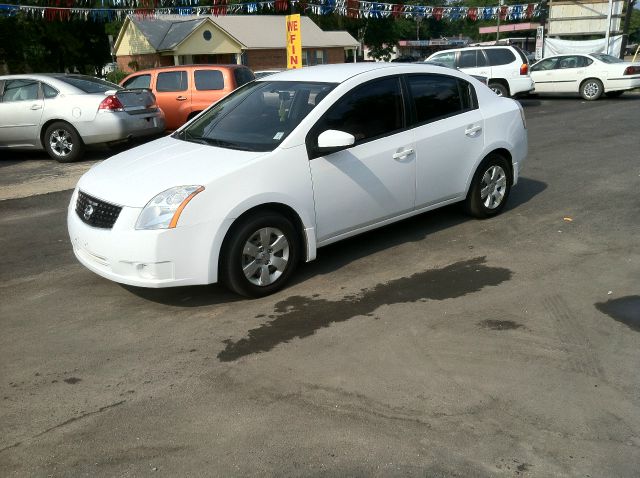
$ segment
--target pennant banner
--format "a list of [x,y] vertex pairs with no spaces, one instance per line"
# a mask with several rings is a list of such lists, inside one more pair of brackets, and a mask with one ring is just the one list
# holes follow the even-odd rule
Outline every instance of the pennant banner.
[[514,21],[531,19],[539,16],[541,4],[537,3],[487,7],[431,6],[408,5],[354,0],[317,0],[310,2],[299,0],[275,0],[256,2],[228,3],[228,0],[101,0],[101,7],[91,8],[94,0],[34,0],[45,5],[0,4],[0,16],[12,16],[22,11],[33,18],[41,18],[47,21],[66,21],[80,19],[99,22],[108,22],[123,19],[130,15],[141,18],[161,18],[166,16],[209,15],[217,16],[247,14],[262,12],[287,12],[295,8],[299,11],[309,12],[319,15],[335,14],[352,18],[374,19],[403,17],[409,19],[433,19],[437,21],[488,20]]

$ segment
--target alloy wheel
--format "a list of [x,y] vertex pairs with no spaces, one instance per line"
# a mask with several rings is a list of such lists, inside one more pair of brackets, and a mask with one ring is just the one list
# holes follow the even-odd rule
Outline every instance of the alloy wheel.
[[274,283],[284,272],[287,267],[289,261],[290,247],[288,239],[280,229],[269,227],[264,227],[251,234],[245,243],[243,248],[242,259],[242,267],[244,274],[248,281],[257,286],[267,286]]
[[501,166],[493,165],[483,175],[481,186],[481,199],[485,207],[489,209],[496,209],[502,202],[506,193],[507,180],[505,172]]
[[73,140],[70,133],[63,129],[56,129],[50,134],[49,141],[50,147],[52,151],[56,156],[60,157],[64,157],[69,155],[73,150]]

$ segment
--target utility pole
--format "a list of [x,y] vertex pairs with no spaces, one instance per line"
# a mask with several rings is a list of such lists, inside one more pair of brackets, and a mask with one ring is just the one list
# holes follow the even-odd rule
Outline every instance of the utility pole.
[[504,0],[500,0],[498,9],[497,14],[497,26],[496,39],[496,43],[498,43],[500,38],[500,22],[501,8],[504,4]]
[[606,46],[605,54],[609,54],[610,36],[611,25],[611,21],[613,9],[613,0],[609,0],[607,19],[607,23],[605,39],[605,48]]

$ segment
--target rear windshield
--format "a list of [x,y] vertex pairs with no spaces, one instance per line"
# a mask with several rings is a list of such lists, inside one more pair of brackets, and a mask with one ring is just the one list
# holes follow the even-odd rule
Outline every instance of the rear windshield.
[[92,94],[95,93],[103,93],[109,90],[121,90],[122,87],[102,79],[78,75],[76,76],[63,76],[55,77],[59,80],[75,87],[86,93]]
[[512,47],[518,52],[518,53],[523,63],[528,64],[530,64],[526,55],[519,47],[515,46]]
[[591,54],[591,56],[605,63],[610,64],[617,63],[621,63],[624,61],[623,60],[607,54],[595,53],[596,54]]
[[234,76],[236,83],[237,87],[241,86],[255,79],[253,72],[247,68],[238,68],[234,70]]

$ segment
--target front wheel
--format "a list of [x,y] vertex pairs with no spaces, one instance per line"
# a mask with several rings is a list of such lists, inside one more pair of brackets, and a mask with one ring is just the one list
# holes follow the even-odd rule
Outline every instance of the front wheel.
[[594,78],[585,80],[581,85],[580,90],[581,97],[587,101],[591,101],[599,99],[603,93],[604,89],[601,81]]
[[486,218],[499,214],[504,207],[508,198],[512,184],[512,179],[509,164],[506,159],[499,155],[495,154],[491,154],[482,162],[475,174],[468,194],[465,203],[465,209],[471,215],[477,218]]
[[277,213],[269,211],[250,215],[232,227],[223,245],[219,262],[222,283],[238,294],[250,297],[263,297],[282,289],[297,265],[299,254],[299,240],[295,228],[288,219]]
[[84,144],[80,136],[73,126],[65,122],[55,122],[48,126],[45,132],[43,140],[45,148],[50,157],[62,163],[66,163],[76,161],[82,156],[84,148]]

